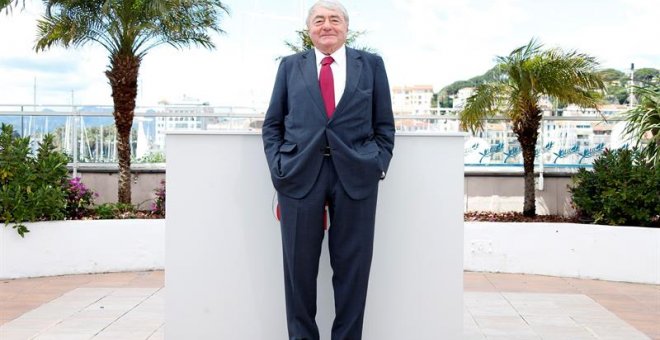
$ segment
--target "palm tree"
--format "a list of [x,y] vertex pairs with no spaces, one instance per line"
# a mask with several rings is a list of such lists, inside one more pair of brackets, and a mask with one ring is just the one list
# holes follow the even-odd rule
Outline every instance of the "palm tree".
[[499,113],[511,120],[512,130],[516,135],[522,149],[524,172],[524,199],[523,216],[535,216],[534,161],[538,134],[542,113],[539,102],[542,96],[551,96],[562,102],[576,104],[583,107],[596,107],[599,96],[598,90],[602,90],[604,85],[596,71],[598,63],[593,57],[573,51],[565,52],[557,48],[542,50],[542,45],[533,39],[526,45],[515,49],[507,56],[497,58],[497,69],[492,80],[477,86],[473,95],[468,98],[466,105],[460,113],[460,117],[463,128],[469,128],[474,132],[483,128],[483,119],[494,116]]
[[636,87],[636,92],[639,99],[639,105],[624,114],[627,122],[625,134],[632,137],[635,141],[637,147],[641,147],[646,143],[642,150],[648,160],[657,167],[660,162],[660,85],[655,84],[644,87]]
[[130,177],[130,149],[129,138],[133,120],[136,101],[139,69],[143,57],[154,47],[165,44],[179,48],[195,45],[211,49],[215,47],[208,32],[210,30],[221,33],[220,19],[223,14],[228,14],[228,7],[219,0],[44,0],[46,7],[45,14],[38,22],[38,39],[35,47],[38,52],[56,45],[79,47],[91,43],[99,44],[109,52],[109,64],[105,73],[111,86],[114,109],[113,115],[118,133],[118,144],[119,180],[118,199],[119,203],[131,203]]

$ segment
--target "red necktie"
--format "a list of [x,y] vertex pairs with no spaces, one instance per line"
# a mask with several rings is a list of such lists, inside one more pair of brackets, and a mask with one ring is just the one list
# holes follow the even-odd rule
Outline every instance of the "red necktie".
[[334,83],[332,71],[330,65],[335,61],[331,56],[327,56],[322,59],[321,64],[321,68],[319,78],[320,89],[324,101],[327,117],[331,118],[333,113],[335,109],[335,102]]

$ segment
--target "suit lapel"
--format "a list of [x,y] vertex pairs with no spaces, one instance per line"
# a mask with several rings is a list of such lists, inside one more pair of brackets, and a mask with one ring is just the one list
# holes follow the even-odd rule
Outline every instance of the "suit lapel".
[[300,70],[307,88],[314,103],[318,109],[318,113],[322,115],[326,120],[327,118],[318,80],[318,74],[315,54],[313,49],[309,49],[306,53],[302,54],[302,58],[300,60]]
[[346,82],[344,91],[333,116],[334,117],[343,110],[349,100],[354,94],[361,76],[362,66],[363,66],[360,54],[354,49],[346,47]]

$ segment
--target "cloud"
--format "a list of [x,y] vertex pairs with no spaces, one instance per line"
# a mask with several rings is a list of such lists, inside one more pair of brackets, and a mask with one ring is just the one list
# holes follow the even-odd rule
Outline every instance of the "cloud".
[[469,78],[483,73],[495,64],[494,58],[499,55],[506,55],[515,48],[525,44],[532,38],[537,38],[548,47],[560,47],[566,49],[574,49],[596,56],[607,67],[626,69],[630,62],[636,61],[639,67],[660,67],[660,47],[657,43],[657,19],[660,15],[660,7],[655,0],[642,0],[633,2],[622,0],[584,1],[559,0],[551,1],[493,0],[438,1],[434,0],[392,0],[392,4],[401,15],[393,25],[407,37],[385,49],[390,59],[392,77],[395,82],[412,83],[432,83],[438,87],[445,86],[454,81]]
[[75,61],[59,58],[51,58],[40,56],[29,56],[25,57],[18,57],[0,58],[0,67],[5,68],[11,68],[17,70],[27,70],[39,73],[53,73],[58,74],[76,72],[78,69],[78,65]]
[[[657,20],[660,10],[656,0],[603,0],[599,1],[549,0],[530,1],[526,0],[364,0],[346,4],[351,16],[351,29],[368,31],[359,42],[377,49],[384,59],[391,85],[432,84],[438,90],[454,81],[469,78],[483,73],[493,66],[495,56],[504,55],[536,36],[548,47],[575,49],[596,56],[605,66],[624,70],[634,61],[637,67],[660,67],[660,47],[657,43]],[[282,42],[295,38],[295,31],[302,28],[306,11],[305,2],[255,0],[232,4],[232,16],[223,19],[222,25],[228,34],[214,37],[218,50],[209,51],[199,48],[177,50],[167,46],[157,47],[144,58],[140,71],[138,105],[152,105],[165,98],[174,103],[185,95],[209,102],[213,105],[265,105],[269,99],[278,62],[274,58],[291,53]],[[36,54],[33,49],[36,33],[35,20],[42,12],[40,2],[28,1],[24,10],[0,17],[0,44],[3,48],[0,59],[0,103],[32,103],[34,79],[37,79],[37,101],[41,103],[71,104],[71,91],[77,104],[111,104],[110,89],[104,74],[108,63],[107,53],[100,47],[89,46],[68,50],[58,47]]]
[[456,80],[469,78],[484,72],[492,66],[494,57],[514,47],[517,43],[511,45],[511,38],[519,24],[525,17],[517,0],[484,1],[475,0],[457,1],[407,0],[394,0],[393,4],[399,11],[400,15],[398,27],[404,31],[408,39],[400,41],[404,46],[390,46],[387,53],[392,56],[395,67],[391,67],[393,82],[418,83],[433,83],[437,89]]

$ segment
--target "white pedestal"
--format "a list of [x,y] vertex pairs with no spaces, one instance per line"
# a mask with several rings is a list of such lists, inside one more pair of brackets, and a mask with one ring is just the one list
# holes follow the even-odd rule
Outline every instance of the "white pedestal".
[[[260,134],[198,133],[172,133],[167,136],[167,196],[166,245],[166,322],[165,335],[167,340],[192,339],[271,340],[287,338],[285,315],[280,228],[272,213],[273,189],[269,179]],[[365,317],[364,340],[414,340],[460,339],[462,333],[463,209],[463,136],[459,134],[443,135],[397,135],[394,156],[387,179],[381,183],[376,223],[375,247]],[[325,245],[321,260],[317,322],[323,339],[329,339],[331,324],[334,316],[330,266]]]

